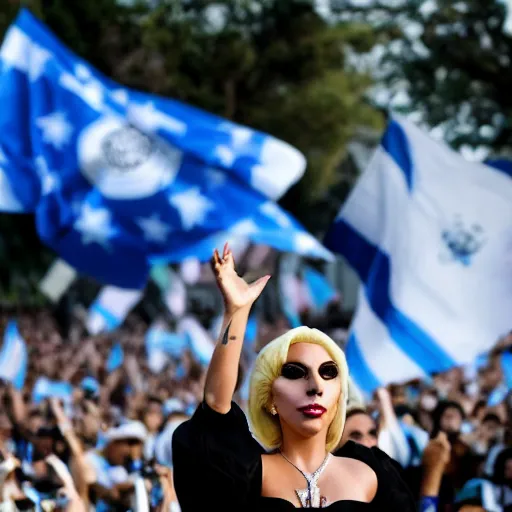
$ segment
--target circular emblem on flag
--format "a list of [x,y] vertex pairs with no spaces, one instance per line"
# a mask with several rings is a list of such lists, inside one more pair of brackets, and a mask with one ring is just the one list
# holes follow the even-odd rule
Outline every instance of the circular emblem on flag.
[[154,144],[150,137],[142,133],[134,127],[128,126],[127,127],[116,130],[105,137],[102,144],[107,162],[115,169],[128,171],[138,167],[148,160],[151,154],[155,149]]
[[144,133],[120,118],[106,116],[87,126],[81,133],[78,139],[77,150],[80,169],[85,178],[107,198],[120,200],[139,199],[149,197],[170,185],[174,180],[181,165],[183,154],[179,149],[158,138]]

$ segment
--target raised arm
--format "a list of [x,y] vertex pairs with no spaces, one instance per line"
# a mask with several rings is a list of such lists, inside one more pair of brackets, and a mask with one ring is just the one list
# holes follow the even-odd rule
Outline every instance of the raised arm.
[[263,277],[251,284],[246,283],[235,271],[233,256],[226,243],[221,257],[216,249],[212,259],[212,267],[215,274],[218,286],[223,296],[225,310],[221,334],[215,349],[208,369],[205,386],[205,400],[208,406],[220,413],[226,414],[230,411],[231,403],[236,385],[240,356],[250,309],[263,290],[270,276]]

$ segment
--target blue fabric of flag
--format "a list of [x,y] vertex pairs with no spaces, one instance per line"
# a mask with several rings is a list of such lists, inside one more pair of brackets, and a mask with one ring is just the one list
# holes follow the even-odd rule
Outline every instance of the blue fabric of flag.
[[512,352],[504,352],[501,356],[501,365],[505,383],[508,389],[512,390]]
[[112,348],[109,355],[106,365],[106,370],[110,373],[122,366],[124,359],[124,352],[122,347],[120,343],[115,343]]
[[4,335],[4,339],[0,355],[0,378],[10,382],[18,390],[23,389],[27,372],[28,362],[28,353],[25,341],[19,333],[16,321],[12,320],[8,322]]
[[53,381],[44,377],[40,377],[35,384],[32,393],[34,403],[38,404],[48,398],[58,398],[67,401],[71,400],[73,389],[72,385],[70,383],[61,381]]
[[153,351],[159,350],[176,359],[180,358],[185,350],[188,348],[188,339],[184,335],[171,332],[161,328],[156,327],[152,327],[147,331],[145,339],[146,349],[148,356]]
[[27,10],[21,10],[15,22],[8,30],[0,51],[0,100],[3,106],[0,112],[0,211],[34,212],[40,238],[76,269],[105,283],[138,290],[146,283],[150,265],[156,262],[178,262],[192,256],[205,261],[228,234],[312,257],[329,259],[333,256],[294,219],[273,202],[301,177],[305,169],[305,159],[299,151],[282,141],[176,101],[127,89],[104,76],[68,49]]
[[305,266],[303,273],[304,281],[306,283],[313,306],[317,309],[321,309],[327,306],[331,301],[337,297],[337,292],[324,275],[313,268],[309,266]]

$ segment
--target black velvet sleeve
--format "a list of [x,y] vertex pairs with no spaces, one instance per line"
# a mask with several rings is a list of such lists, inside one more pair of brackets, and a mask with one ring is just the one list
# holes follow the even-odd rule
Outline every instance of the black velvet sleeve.
[[172,443],[173,457],[174,484],[182,512],[208,510],[218,507],[223,510],[246,506],[251,500],[259,498],[261,491],[261,448],[251,435],[245,415],[238,405],[232,403],[231,410],[226,414],[219,414],[203,403],[198,408],[192,418],[178,427],[174,434]]
[[413,495],[402,477],[402,469],[400,465],[381,450],[377,448],[370,449],[351,441],[350,441],[334,454],[337,456],[347,457],[359,460],[365,463],[374,470],[377,476],[378,484],[377,494],[372,504],[375,505],[376,510],[385,511],[416,512],[417,508]]

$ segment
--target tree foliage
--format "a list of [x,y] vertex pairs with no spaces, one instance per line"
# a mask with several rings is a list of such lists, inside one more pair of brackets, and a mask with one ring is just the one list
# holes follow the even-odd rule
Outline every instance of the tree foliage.
[[[70,2],[66,0],[25,0],[24,5],[29,7],[72,49],[108,76],[129,87],[177,99],[274,135],[298,147],[307,157],[308,169],[304,178],[283,200],[283,205],[314,231],[320,228],[309,214],[316,201],[324,200],[333,185],[344,180],[339,166],[344,157],[347,143],[360,126],[379,128],[382,123],[381,115],[364,99],[372,80],[367,72],[353,69],[347,58],[350,48],[369,50],[375,43],[373,32],[361,23],[332,23],[318,14],[312,2],[301,0],[227,0],[214,2],[205,0],[161,0],[157,2],[144,1],[96,0],[92,2]],[[0,5],[0,36],[17,14],[18,3],[11,0]]]
[[[404,0],[397,2],[382,0],[371,0],[363,7],[354,5],[353,0],[340,0],[337,4],[341,18],[372,25],[387,41],[380,49],[382,55],[378,62],[379,77],[388,91],[400,91],[401,100],[407,94],[407,101],[399,101],[394,107],[417,112],[432,127],[441,126],[448,142],[455,146],[486,146],[496,152],[509,152],[512,147],[512,97],[509,92],[512,81],[512,38],[505,28],[507,13],[506,2],[497,0],[463,0],[455,2],[450,0]],[[386,99],[386,106],[393,106],[393,95]]]

